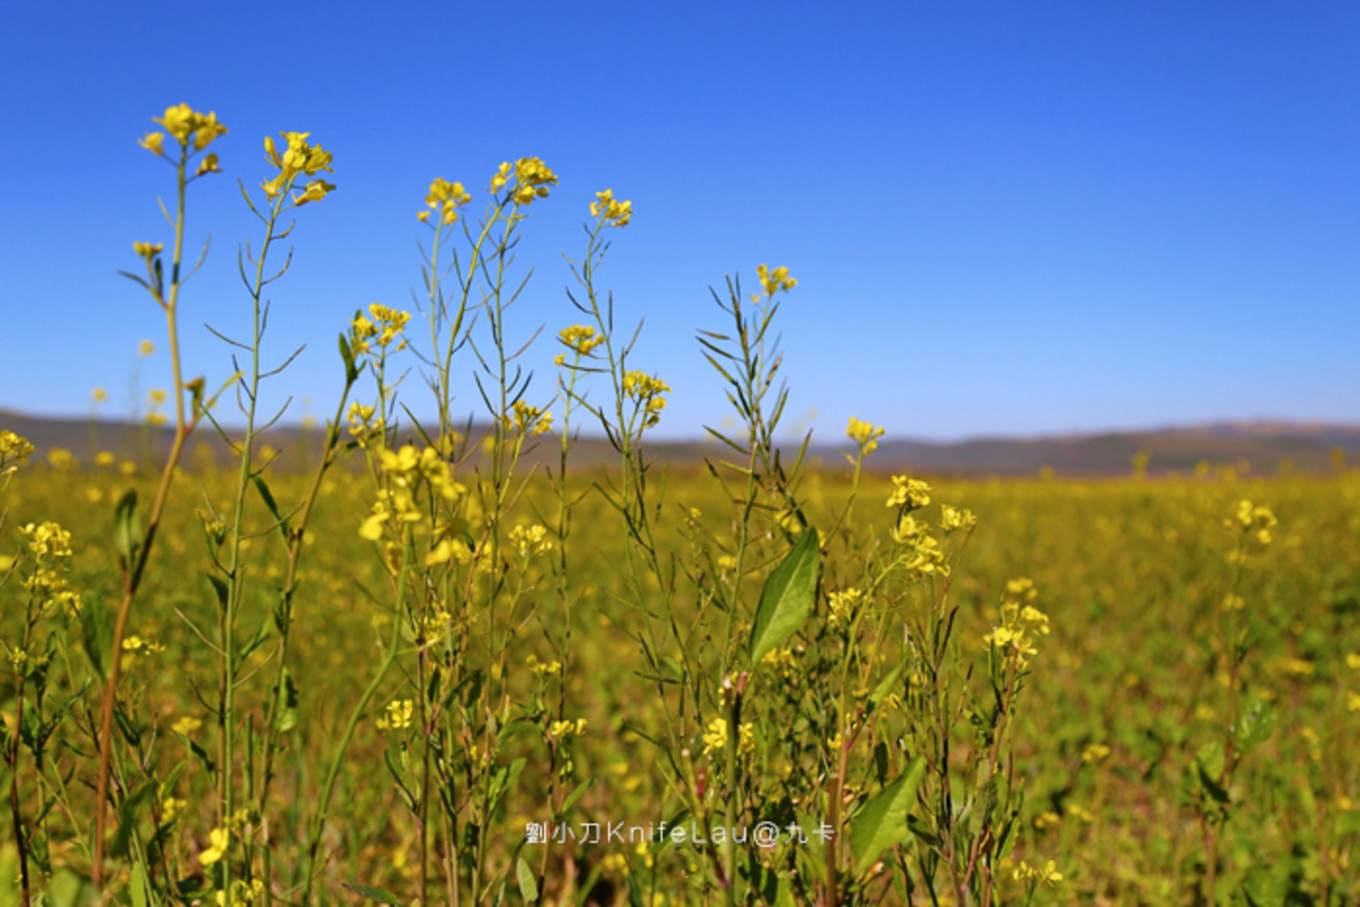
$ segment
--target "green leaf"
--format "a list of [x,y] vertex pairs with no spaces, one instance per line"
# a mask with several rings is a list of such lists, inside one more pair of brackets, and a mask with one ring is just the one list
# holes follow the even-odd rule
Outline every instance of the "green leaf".
[[386,890],[367,886],[342,883],[347,888],[369,901],[401,907],[405,907],[405,903],[398,895]]
[[915,804],[917,791],[925,775],[925,762],[923,757],[917,756],[902,775],[864,805],[851,822],[851,844],[857,859],[856,873],[862,875],[876,862],[883,851],[908,839],[911,832],[908,817],[911,809]]
[[342,332],[339,336],[339,346],[340,352],[345,368],[347,385],[353,385],[358,379],[359,373],[356,367],[352,350],[347,338]]
[[218,598],[219,606],[222,610],[226,610],[230,592],[229,587],[223,579],[214,575],[209,574],[207,577],[214,589]]
[[763,589],[749,641],[750,661],[752,668],[758,665],[762,658],[798,631],[806,620],[816,596],[820,563],[818,534],[815,528],[809,527],[803,533],[783,561],[769,576]]
[[112,646],[113,628],[113,618],[108,608],[101,602],[90,602],[80,611],[80,618],[82,637],[82,645],[96,671],[104,677],[108,675],[107,659]]
[[538,899],[538,890],[535,878],[532,870],[522,855],[517,861],[516,872],[520,892],[526,904],[536,903]]
[[279,509],[275,499],[263,478],[258,473],[250,477],[268,511],[274,519],[286,543],[288,539],[288,529],[286,521]]
[[588,789],[594,785],[596,778],[593,776],[587,780],[578,784],[576,788],[564,799],[561,811],[563,815],[575,804]]
[[136,516],[137,504],[136,490],[128,489],[117,502],[115,513],[115,547],[120,559],[120,564],[125,571],[131,569],[142,540],[141,528]]
[[629,907],[644,907],[643,894],[641,884],[630,867],[628,873],[628,899]]
[[1267,740],[1271,736],[1277,721],[1276,715],[1266,702],[1258,700],[1241,716],[1237,726],[1236,733],[1240,751],[1244,755]]
[[128,885],[128,889],[131,899],[132,907],[148,907],[147,886],[146,872],[143,863],[139,862],[133,865]]
[[904,667],[904,663],[899,663],[876,687],[870,698],[870,703],[876,708],[893,689]]
[[299,709],[299,692],[288,669],[284,667],[282,671],[282,688],[276,692],[279,698],[275,716],[275,728],[282,733],[292,730],[297,724]]
[[53,878],[49,887],[47,904],[57,907],[95,907],[99,902],[99,893],[88,880],[67,868],[61,868]]
[[148,781],[124,799],[117,811],[119,822],[118,826],[108,845],[107,851],[110,856],[119,857],[126,855],[131,832],[135,827],[139,812],[146,808],[155,794],[156,783]]

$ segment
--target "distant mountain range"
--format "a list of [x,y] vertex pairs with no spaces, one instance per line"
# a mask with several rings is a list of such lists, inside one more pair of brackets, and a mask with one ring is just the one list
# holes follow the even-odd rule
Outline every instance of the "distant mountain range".
[[[1260,421],[1228,422],[1138,430],[1031,437],[987,437],[955,442],[884,440],[868,462],[875,471],[908,471],[931,475],[1023,477],[1051,469],[1058,476],[1107,476],[1129,474],[1136,455],[1146,454],[1148,474],[1191,473],[1203,462],[1215,467],[1248,465],[1252,474],[1275,474],[1286,471],[1321,475],[1334,470],[1338,455],[1353,463],[1360,457],[1360,426],[1324,423]],[[47,418],[0,411],[0,426],[28,438],[36,447],[39,460],[53,447],[67,448],[82,462],[101,449],[124,455],[168,449],[171,431],[121,422]],[[732,451],[711,440],[652,442],[647,453],[676,467],[699,466],[705,457],[725,460]],[[279,466],[286,468],[307,451],[318,452],[323,439],[321,429],[274,428],[261,439],[285,453]],[[192,466],[196,457],[211,456],[225,462],[230,452],[210,425],[197,429],[186,453],[186,465]],[[611,462],[614,455],[602,438],[583,437],[573,451],[575,463]],[[836,468],[846,445],[814,444],[808,453],[813,462]],[[555,463],[554,444],[541,444],[536,459]]]

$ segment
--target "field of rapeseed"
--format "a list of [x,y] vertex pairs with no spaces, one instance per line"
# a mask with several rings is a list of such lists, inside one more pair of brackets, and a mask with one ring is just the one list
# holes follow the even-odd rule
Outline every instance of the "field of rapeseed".
[[[286,471],[261,436],[274,416],[254,406],[277,364],[264,355],[266,285],[287,270],[281,241],[305,242],[306,219],[324,211],[333,159],[306,133],[265,140],[266,181],[242,192],[262,225],[242,268],[254,335],[231,339],[240,371],[219,389],[196,377],[177,352],[187,205],[195,180],[215,177],[221,122],[183,106],[169,109],[141,144],[174,168],[169,243],[137,242],[138,280],[164,315],[175,383],[151,415],[176,427],[167,458],[36,449],[0,425],[0,748],[8,815],[0,841],[0,904],[824,904],[1359,904],[1360,779],[1351,756],[1360,719],[1360,562],[1360,473],[1262,480],[1227,471],[1183,479],[945,481],[873,470],[880,429],[850,417],[846,462],[812,469],[799,449],[776,443],[785,403],[776,316],[796,282],[785,268],[758,268],[754,294],[729,279],[698,339],[727,384],[735,428],[718,431],[705,469],[671,468],[646,454],[671,388],[633,360],[628,318],[599,283],[610,234],[630,223],[633,207],[607,190],[581,203],[588,241],[574,264],[573,323],[557,333],[555,388],[527,384],[527,331],[510,316],[521,281],[509,252],[558,179],[535,157],[493,168],[480,215],[463,184],[435,179],[418,217],[429,231],[418,310],[376,306],[340,320],[335,379],[344,392],[319,448],[294,452]],[[236,425],[230,469],[192,452],[217,418]],[[582,429],[605,434],[615,455],[606,465],[574,463],[571,439]],[[482,399],[481,431],[457,422],[457,394]],[[438,418],[416,423],[402,403],[432,392]]]

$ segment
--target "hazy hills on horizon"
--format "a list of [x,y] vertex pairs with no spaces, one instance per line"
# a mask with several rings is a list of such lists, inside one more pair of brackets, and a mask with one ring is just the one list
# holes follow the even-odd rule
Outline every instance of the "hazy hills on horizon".
[[[1360,455],[1360,425],[1272,420],[1242,422],[1227,421],[1146,429],[1027,436],[982,436],[959,441],[884,439],[866,465],[876,471],[914,471],[922,474],[972,476],[1024,476],[1050,469],[1058,476],[1110,476],[1130,473],[1135,455],[1147,454],[1149,474],[1192,473],[1204,461],[1213,466],[1236,466],[1249,462],[1252,474],[1271,475],[1286,471],[1323,475],[1334,470],[1338,453],[1353,463]],[[99,449],[127,455],[151,447],[168,449],[171,433],[169,428],[150,429],[130,422],[41,417],[0,410],[0,427],[26,437],[36,446],[39,460],[53,447],[66,448],[83,460]],[[647,445],[649,454],[678,467],[700,465],[705,457],[722,460],[734,452],[712,439],[654,441]],[[261,439],[285,452],[284,468],[292,458],[287,451],[319,451],[323,436],[321,429],[306,430],[296,425],[275,427]],[[572,451],[577,464],[610,462],[614,454],[602,437],[582,436]],[[223,461],[230,453],[211,425],[201,425],[190,440],[186,463],[200,443]],[[808,458],[830,468],[841,462],[849,442],[819,443],[815,435]],[[543,444],[539,450],[540,458],[556,462],[556,444]]]

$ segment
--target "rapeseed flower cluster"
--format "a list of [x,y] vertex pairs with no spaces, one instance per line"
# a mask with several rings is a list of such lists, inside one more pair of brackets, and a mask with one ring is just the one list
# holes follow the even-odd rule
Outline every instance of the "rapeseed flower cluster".
[[26,464],[36,448],[25,438],[9,430],[0,430],[0,476],[7,476],[17,471],[18,467]]
[[534,436],[546,433],[551,430],[552,417],[550,413],[519,400],[515,402],[510,413],[503,417],[502,422],[505,431],[511,435]]
[[[368,310],[372,320],[362,314],[357,315],[351,322],[351,349],[355,357],[372,354],[374,344],[385,353],[389,345],[393,343],[404,330],[411,317],[410,313],[374,303]],[[398,352],[405,348],[406,342],[403,338],[393,352]]]
[[580,718],[574,721],[570,720],[553,721],[550,725],[548,731],[549,736],[555,739],[562,739],[574,736],[584,736],[588,719]]
[[930,503],[929,486],[925,481],[913,479],[903,476],[892,476],[893,489],[888,498],[886,504],[890,508],[895,507],[907,512],[924,507]]
[[989,648],[1005,651],[1015,656],[1019,669],[1027,668],[1030,657],[1037,653],[1035,642],[1038,636],[1048,635],[1050,630],[1048,617],[1032,605],[1038,594],[1032,581],[1026,577],[1008,581],[1001,605],[1001,624],[984,637],[984,642]]
[[860,420],[854,417],[850,417],[846,435],[856,442],[862,456],[867,456],[877,449],[878,445],[876,439],[884,435],[885,429]]
[[[560,342],[578,356],[583,357],[588,357],[596,347],[604,343],[604,337],[596,334],[595,327],[577,324],[560,331],[558,337]],[[555,363],[561,367],[565,362],[565,353],[555,356]]]
[[515,526],[510,533],[510,543],[518,552],[521,558],[526,561],[532,556],[545,553],[552,549],[552,541],[547,538],[547,529],[542,525],[535,525],[531,527],[523,526]]
[[[1243,533],[1252,535],[1261,545],[1269,545],[1272,540],[1271,531],[1277,524],[1277,519],[1268,507],[1255,505],[1249,500],[1244,499],[1239,502],[1235,522],[1240,528]],[[1228,525],[1232,526],[1234,521],[1229,519]]]
[[[213,112],[203,114],[195,111],[186,104],[182,103],[174,107],[167,108],[163,117],[153,119],[159,124],[187,150],[192,145],[194,151],[202,151],[217,138],[228,133],[227,128],[219,122]],[[146,135],[138,144],[159,156],[164,156],[165,133],[155,132]],[[199,174],[217,170],[217,155],[209,155],[200,166]]]
[[376,411],[374,406],[365,406],[355,402],[350,405],[346,417],[348,424],[347,430],[354,437],[361,447],[367,448],[382,438],[386,427],[379,421],[375,423],[373,419]]
[[70,585],[64,575],[65,568],[62,563],[72,555],[70,532],[64,529],[57,523],[48,521],[40,524],[31,523],[21,527],[20,532],[25,538],[29,551],[34,556],[34,568],[31,574],[23,580],[23,584],[44,608],[53,605],[64,608],[66,612],[73,615],[79,612],[82,606],[80,595]]
[[863,595],[861,590],[852,587],[830,593],[828,597],[831,626],[837,626],[842,624],[849,625],[853,620],[854,616],[860,605]]
[[612,190],[608,189],[597,193],[597,201],[591,203],[590,212],[592,216],[603,218],[606,226],[619,227],[628,226],[632,213],[632,201],[621,201],[614,199]]
[[513,166],[508,162],[503,163],[491,179],[490,192],[495,193],[510,183],[513,177],[512,195],[514,202],[519,205],[528,205],[538,198],[544,198],[548,196],[550,186],[558,185],[558,178],[542,160],[536,157],[519,158]]
[[625,372],[623,383],[623,391],[625,395],[642,405],[646,414],[644,421],[645,427],[652,427],[659,422],[661,411],[665,409],[667,401],[662,395],[671,391],[671,387],[659,379],[637,370]]
[[970,528],[976,525],[977,518],[971,511],[965,508],[957,508],[947,505],[941,505],[941,528],[946,534],[962,528]]
[[[710,755],[725,752],[728,740],[728,722],[726,718],[716,716],[708,725],[703,735],[704,755]],[[737,751],[739,756],[751,755],[755,750],[755,746],[753,725],[748,722],[740,725]]]
[[375,723],[379,730],[399,730],[409,728],[414,712],[414,705],[412,699],[390,701],[385,710],[385,717],[378,719]]
[[396,451],[384,448],[378,451],[378,462],[388,481],[388,487],[380,489],[371,514],[364,522],[359,531],[360,536],[371,541],[381,538],[386,524],[390,521],[401,523],[418,523],[424,519],[424,514],[417,504],[415,496],[420,484],[427,484],[433,493],[446,500],[454,501],[466,492],[466,487],[454,480],[448,464],[434,448],[424,448],[418,451],[413,445],[406,445]]
[[[287,142],[287,148],[280,154],[272,137],[265,137],[264,144],[266,155],[271,164],[279,169],[279,173],[270,181],[261,185],[269,199],[275,199],[292,184],[300,174],[313,177],[322,172],[334,172],[330,165],[333,159],[331,152],[325,151],[319,145],[313,146],[307,143],[310,133],[286,132],[281,134]],[[301,195],[293,195],[293,203],[298,206],[322,199],[337,187],[318,177],[308,181]]]
[[914,580],[924,576],[938,574],[948,576],[949,568],[945,553],[938,541],[931,533],[927,524],[907,514],[900,517],[896,526],[890,530],[890,536],[897,545],[904,548],[902,566]]
[[[451,225],[457,221],[459,208],[471,201],[471,196],[466,191],[462,183],[457,182],[451,183],[441,178],[435,178],[432,183],[426,201],[428,208],[439,212],[441,222],[446,225]],[[431,211],[422,211],[417,214],[419,220],[428,223]]]
[[789,291],[797,285],[797,280],[789,276],[789,268],[780,266],[771,270],[766,265],[762,264],[757,267],[757,274],[767,296],[771,297],[780,290]]
[[1041,884],[1052,887],[1063,881],[1063,875],[1057,871],[1055,861],[1049,859],[1043,867],[1032,866],[1022,859],[1013,873],[1014,880],[1033,884]]

